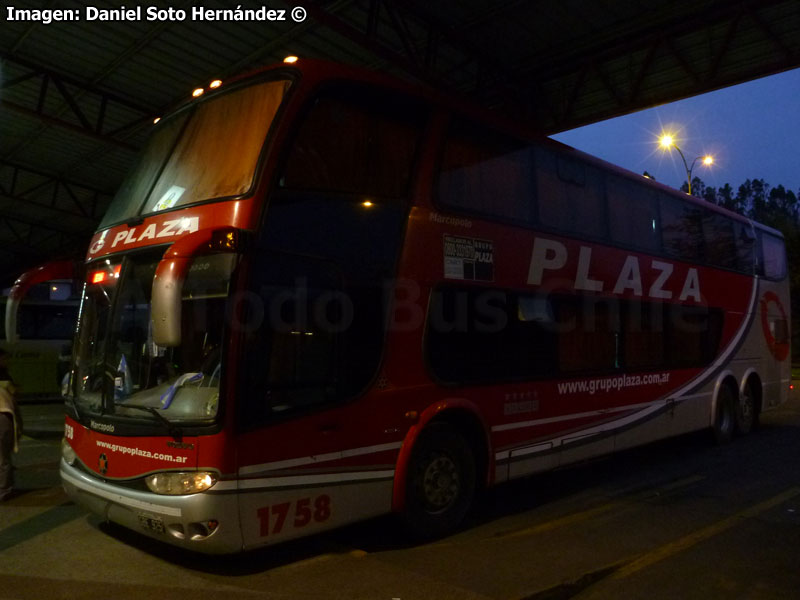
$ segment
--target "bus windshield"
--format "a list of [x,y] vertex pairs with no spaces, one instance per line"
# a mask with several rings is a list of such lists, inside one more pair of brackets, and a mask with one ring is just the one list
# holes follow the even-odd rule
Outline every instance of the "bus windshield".
[[140,157],[137,165],[122,184],[104,217],[100,229],[135,218],[207,200],[239,196],[251,189],[258,160],[267,134],[289,86],[289,81],[284,80],[266,81],[220,93],[191,105],[160,122]]
[[208,422],[214,419],[218,410],[220,379],[222,374],[221,347],[225,309],[224,305],[235,257],[231,253],[196,257],[184,284],[182,296],[182,344],[176,347],[160,347],[153,342],[150,305],[153,276],[164,251],[162,247],[111,260],[103,260],[89,265],[77,331],[72,385],[73,399],[80,414],[148,418],[142,408],[157,410],[170,421]]

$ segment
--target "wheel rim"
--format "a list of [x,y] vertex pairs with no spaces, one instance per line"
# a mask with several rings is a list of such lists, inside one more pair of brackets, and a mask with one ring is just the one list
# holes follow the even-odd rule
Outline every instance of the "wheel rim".
[[423,492],[426,504],[435,512],[444,510],[454,503],[460,492],[461,483],[458,469],[455,463],[448,455],[436,455],[424,471],[423,480]]
[[740,404],[740,412],[743,423],[747,424],[752,421],[754,413],[754,400],[752,392],[749,386],[747,386],[742,396]]

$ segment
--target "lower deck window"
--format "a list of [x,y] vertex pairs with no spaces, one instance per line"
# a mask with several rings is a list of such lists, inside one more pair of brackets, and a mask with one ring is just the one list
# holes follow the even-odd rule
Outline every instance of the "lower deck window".
[[538,296],[503,290],[483,288],[452,287],[439,287],[432,292],[429,305],[425,343],[427,361],[434,376],[443,382],[452,384],[508,381],[588,374],[612,373],[621,369],[631,370],[699,367],[712,362],[719,345],[723,319],[719,309],[581,296]]

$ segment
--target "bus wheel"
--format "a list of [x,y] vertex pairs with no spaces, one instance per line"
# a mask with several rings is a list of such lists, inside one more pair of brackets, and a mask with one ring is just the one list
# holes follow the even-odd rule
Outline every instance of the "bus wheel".
[[737,405],[736,416],[736,432],[741,435],[745,435],[751,432],[756,423],[757,417],[757,412],[756,397],[752,382],[748,381]]
[[474,457],[470,448],[463,436],[449,425],[442,423],[429,425],[420,435],[415,445],[410,458],[406,488],[406,504],[404,517],[410,534],[417,539],[432,539],[453,531],[463,519],[469,509],[475,493],[476,470]]
[[716,413],[713,425],[713,430],[714,438],[717,444],[725,444],[731,441],[736,425],[736,408],[737,404],[736,397],[736,393],[730,384],[723,384],[718,392]]

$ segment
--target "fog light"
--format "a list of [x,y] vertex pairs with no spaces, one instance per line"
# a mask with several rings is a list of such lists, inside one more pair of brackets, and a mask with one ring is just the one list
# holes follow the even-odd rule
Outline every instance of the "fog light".
[[146,478],[146,483],[149,489],[155,493],[167,495],[181,495],[197,493],[204,491],[212,487],[216,482],[216,474],[209,472],[165,472],[152,474]]
[[73,465],[77,458],[76,454],[69,443],[66,438],[62,438],[62,443],[61,445],[62,457],[68,465]]

